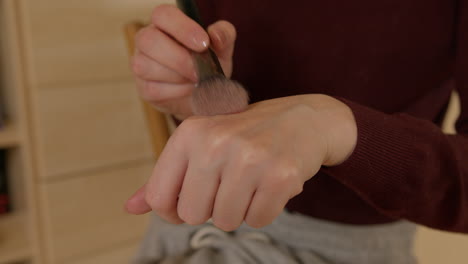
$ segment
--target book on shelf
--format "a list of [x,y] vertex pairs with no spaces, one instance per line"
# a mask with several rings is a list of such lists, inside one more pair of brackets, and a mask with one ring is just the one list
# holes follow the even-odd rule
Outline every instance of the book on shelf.
[[7,159],[6,150],[1,149],[3,150],[0,150],[0,215],[8,213],[11,209],[10,206],[10,202],[8,188],[7,162],[6,159]]
[[[5,48],[3,34],[0,34],[0,130],[2,130],[5,126],[6,115],[7,111],[5,110],[7,109],[6,102],[7,104],[6,95],[6,82],[5,80],[7,79],[5,75],[6,74],[5,67]],[[0,19],[0,29],[1,31],[3,25],[2,22],[3,22],[1,18]]]
[[1,91],[0,92],[0,130],[4,129],[5,125],[5,117],[6,119],[5,114],[4,105],[3,101],[4,102]]

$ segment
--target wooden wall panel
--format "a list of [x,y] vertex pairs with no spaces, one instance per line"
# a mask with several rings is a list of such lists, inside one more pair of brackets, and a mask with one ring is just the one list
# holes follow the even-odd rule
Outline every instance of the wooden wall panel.
[[31,81],[35,84],[45,88],[64,83],[103,80],[112,80],[132,77],[128,68],[128,59],[122,29],[124,24],[136,18],[147,20],[155,6],[170,0],[86,0],[74,1],[51,0],[26,0],[24,13],[28,26],[32,67]]
[[40,185],[41,201],[43,205],[45,236],[47,247],[48,264],[61,264],[75,259],[98,254],[112,249],[130,241],[136,241],[141,238],[147,227],[148,216],[132,216],[125,213],[123,207],[124,203],[137,188],[141,187],[149,176],[153,166],[153,161],[134,166],[101,172],[91,173],[85,176]]
[[75,87],[66,87],[59,89],[49,89],[38,92],[37,135],[37,143],[38,151],[37,155],[40,171],[40,178],[51,178],[63,175],[108,166],[117,165],[123,162],[152,158],[151,147],[147,129],[142,112],[142,106],[135,92],[134,83],[131,81],[119,83],[106,83]]

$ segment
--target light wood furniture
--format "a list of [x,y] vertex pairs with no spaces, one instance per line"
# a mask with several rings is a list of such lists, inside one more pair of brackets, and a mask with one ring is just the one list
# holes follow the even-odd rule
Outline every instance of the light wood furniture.
[[4,130],[0,130],[0,148],[7,150],[8,162],[7,160],[10,192],[13,212],[7,215],[0,215],[0,264],[15,263],[28,260],[34,262],[37,258],[39,252],[37,216],[36,204],[34,200],[35,194],[33,183],[33,170],[31,153],[32,149],[29,134],[29,119],[27,105],[27,93],[23,76],[23,65],[21,59],[21,46],[16,9],[16,2],[9,0],[0,0],[0,51],[0,84],[9,119]]
[[129,69],[125,41],[121,32],[122,23],[135,19],[147,19],[155,5],[164,2],[156,0],[113,1],[97,0],[74,1],[48,0],[0,0],[1,39],[2,53],[0,71],[7,89],[8,108],[12,113],[12,121],[4,131],[0,131],[0,147],[9,149],[9,163],[15,209],[14,213],[0,219],[0,264],[27,263],[33,264],[104,263],[128,263],[135,251],[147,226],[148,216],[128,216],[123,209],[124,200],[144,183],[151,172],[154,162],[153,150],[140,101],[136,93],[132,76]]
[[89,263],[116,259],[115,253],[119,253],[118,263],[127,263],[147,227],[148,216],[128,216],[122,208],[126,198],[146,181],[151,172],[154,161],[151,144],[140,102],[135,90],[133,78],[129,69],[125,42],[120,29],[124,21],[148,18],[152,8],[161,1],[145,0],[128,1],[124,0],[107,1],[103,0],[67,1],[57,0],[17,0],[19,5],[24,56],[31,108],[32,137],[34,144],[33,154],[36,167],[35,173],[37,198],[41,212],[40,217],[41,261],[46,264]]
[[[170,135],[170,126],[169,122],[170,117],[158,111],[153,107],[149,103],[142,100],[142,104],[145,112],[146,121],[149,131],[152,143],[153,154],[157,157],[162,151]],[[134,51],[135,47],[135,37],[137,33],[140,29],[144,27],[144,23],[136,21],[128,23],[124,26],[125,38],[126,36],[128,50],[130,55],[132,55]]]

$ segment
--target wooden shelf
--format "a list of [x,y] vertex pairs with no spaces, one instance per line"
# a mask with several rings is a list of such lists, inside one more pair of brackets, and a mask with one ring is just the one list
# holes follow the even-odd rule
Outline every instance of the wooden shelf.
[[27,260],[31,258],[31,254],[30,247],[25,227],[26,227],[25,223],[26,219],[24,214],[13,214],[9,215],[0,215],[0,264],[7,264],[14,263]]
[[20,141],[19,133],[15,126],[13,125],[9,125],[7,124],[5,128],[0,129],[0,148],[14,147],[15,146],[19,145]]

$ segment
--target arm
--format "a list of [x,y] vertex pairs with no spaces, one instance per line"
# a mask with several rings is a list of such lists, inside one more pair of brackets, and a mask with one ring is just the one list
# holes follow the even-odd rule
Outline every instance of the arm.
[[344,163],[339,166],[324,169],[327,173],[358,193],[362,198],[384,213],[397,218],[404,218],[417,223],[440,229],[462,232],[468,232],[468,136],[461,134],[454,136],[444,135],[437,126],[427,121],[420,120],[404,114],[388,115],[345,100],[355,115],[358,131],[358,143],[352,156]]
[[420,120],[404,114],[388,115],[345,100],[342,100],[353,110],[358,128],[358,141],[354,154],[342,165],[332,168],[325,168],[326,172],[356,192],[377,209],[390,216],[407,219],[433,228],[468,233],[468,32],[468,1],[460,1],[457,60],[455,77],[457,89],[460,95],[462,111],[456,126],[458,135],[444,135],[437,126],[427,121]]

